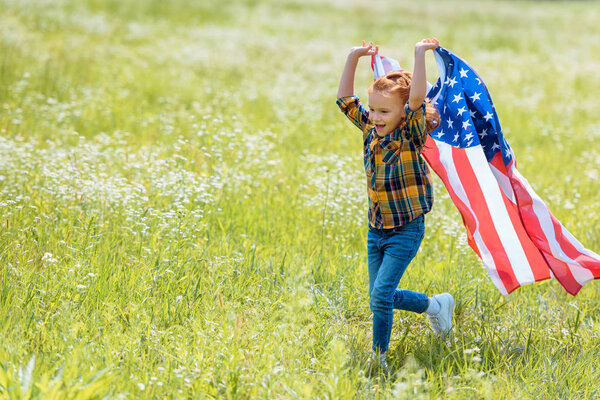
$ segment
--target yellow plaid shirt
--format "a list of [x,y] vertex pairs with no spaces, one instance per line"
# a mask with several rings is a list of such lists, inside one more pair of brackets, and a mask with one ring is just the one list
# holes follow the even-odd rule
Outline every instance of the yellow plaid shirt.
[[415,218],[430,211],[433,203],[433,197],[430,172],[425,161],[420,154],[427,138],[425,118],[425,104],[415,112],[411,111],[407,103],[405,107],[405,123],[390,134],[383,137],[379,137],[369,119],[369,113],[355,95],[338,98],[337,103],[341,111],[363,132],[364,148],[363,146],[364,166],[366,171],[369,206],[368,218],[371,226],[380,229],[391,229],[406,224]]

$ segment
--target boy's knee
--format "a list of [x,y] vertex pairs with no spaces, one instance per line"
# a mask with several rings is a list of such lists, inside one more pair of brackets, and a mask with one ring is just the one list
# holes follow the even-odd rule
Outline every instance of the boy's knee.
[[380,288],[376,287],[371,291],[370,301],[370,305],[371,311],[374,311],[382,309],[391,308],[392,304],[392,298],[391,300],[392,293],[388,293],[388,290],[383,290]]

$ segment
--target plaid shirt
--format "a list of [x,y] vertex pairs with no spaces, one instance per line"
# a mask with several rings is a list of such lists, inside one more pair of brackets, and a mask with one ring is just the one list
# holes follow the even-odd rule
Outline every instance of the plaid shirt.
[[419,110],[412,112],[405,104],[405,124],[383,137],[379,137],[369,119],[369,113],[355,95],[338,98],[337,103],[343,113],[363,132],[364,148],[363,154],[366,174],[369,203],[368,217],[371,226],[380,229],[394,228],[406,224],[415,218],[430,211],[433,203],[433,198],[430,172],[420,153],[427,137],[424,114],[425,104]]

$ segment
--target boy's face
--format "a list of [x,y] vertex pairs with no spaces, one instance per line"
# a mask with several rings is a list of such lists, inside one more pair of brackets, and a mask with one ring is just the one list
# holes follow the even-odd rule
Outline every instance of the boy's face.
[[386,136],[400,126],[404,119],[405,114],[404,109],[404,104],[399,95],[385,92],[375,91],[369,94],[369,116],[371,123],[375,125],[376,131],[378,136]]

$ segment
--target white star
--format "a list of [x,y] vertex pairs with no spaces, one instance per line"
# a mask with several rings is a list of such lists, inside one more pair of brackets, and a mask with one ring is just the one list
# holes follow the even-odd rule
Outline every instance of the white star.
[[448,85],[450,81],[450,77],[449,79],[448,76],[444,83],[446,85]]
[[440,137],[444,136],[445,132],[444,134],[443,130],[440,130],[436,135],[438,138],[442,138]]
[[459,94],[455,95],[454,94],[454,99],[452,101],[453,103],[456,102],[458,103],[461,99],[462,101],[462,96]]
[[464,107],[461,107],[461,108],[457,110],[457,114],[458,116],[462,116],[462,114],[466,111],[466,107],[462,106]]
[[468,140],[472,138],[473,137],[473,133],[469,132],[466,136],[465,134],[465,139]]
[[453,121],[449,118],[448,117],[447,123],[449,128],[453,128]]
[[463,69],[462,69],[458,72],[460,72],[461,78],[467,77],[467,75],[468,71]]
[[455,141],[455,142],[459,140],[457,139],[461,136],[458,134],[457,133],[454,137],[453,141]]
[[474,78],[477,80],[479,86],[480,84],[481,86],[481,80],[478,78]]
[[493,114],[488,111],[486,115],[482,117],[485,118],[486,121],[489,121],[493,116]]
[[500,148],[501,147],[497,144],[499,143],[494,143],[493,147],[492,145],[492,150],[495,150]]
[[472,95],[474,96],[470,96],[473,102],[477,101],[475,100],[480,100],[480,97],[481,93],[477,92],[476,92]]
[[471,146],[471,145],[473,142],[473,140],[470,140],[467,144],[467,146]]
[[472,110],[469,110],[469,111],[471,118],[474,118],[476,114],[476,112]]
[[468,120],[465,121],[464,120],[462,125],[464,130],[465,130],[470,126],[471,126]]
[[448,84],[452,89],[453,87],[457,82],[453,76],[449,82],[448,80]]
[[488,129],[483,129],[483,130],[480,135],[481,138],[482,136],[482,138],[488,135],[487,130]]

